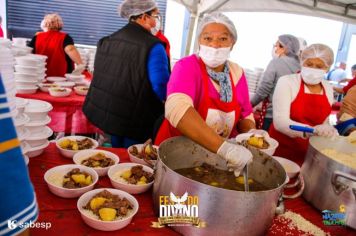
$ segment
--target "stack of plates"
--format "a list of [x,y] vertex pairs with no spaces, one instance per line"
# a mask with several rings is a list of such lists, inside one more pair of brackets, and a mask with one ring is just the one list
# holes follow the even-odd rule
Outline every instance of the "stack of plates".
[[12,41],[13,45],[12,50],[15,57],[20,56],[24,56],[31,53],[33,49],[31,47],[27,47],[27,42],[31,39],[23,38],[13,38]]
[[255,93],[257,89],[258,85],[263,74],[263,69],[257,68],[253,69],[255,70],[247,69],[245,69],[245,73],[248,84],[248,88],[250,93]]
[[16,63],[15,68],[16,72],[14,73],[15,77],[16,87],[17,93],[27,94],[31,94],[36,93],[38,87],[37,85],[43,81],[45,77],[46,66],[46,62],[47,56],[30,54],[26,56],[15,57]]
[[14,75],[13,68],[14,62],[13,55],[11,49],[11,41],[5,39],[1,39],[3,40],[0,40],[0,70],[2,78],[2,81],[4,85],[6,93],[6,96],[9,104],[10,110],[14,117],[15,114],[16,106],[15,98],[16,92],[16,88],[14,79]]
[[[26,146],[26,149],[22,151],[29,157],[34,157],[40,155],[49,144],[48,139],[54,132],[46,125],[50,123],[51,119],[48,115],[48,112],[52,110],[53,108],[51,104],[47,102],[39,100],[31,99],[25,99],[25,101],[21,100],[18,101],[19,104],[25,104],[22,114],[16,117],[15,124],[17,119],[18,121],[16,128],[18,130],[19,125],[23,124],[25,130],[28,130],[29,135],[22,139],[21,140],[22,146]],[[19,136],[22,134],[18,134]]]
[[88,85],[89,81],[88,83],[86,79],[85,81],[85,76],[83,75],[67,74],[65,74],[65,76],[67,80],[75,83],[75,85]]

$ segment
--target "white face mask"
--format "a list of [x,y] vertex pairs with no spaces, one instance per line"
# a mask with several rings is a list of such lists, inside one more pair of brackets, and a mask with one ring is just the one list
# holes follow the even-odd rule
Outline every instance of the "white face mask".
[[215,48],[202,45],[200,45],[199,54],[199,55],[203,61],[207,66],[211,68],[215,68],[220,65],[224,64],[226,62],[230,55],[231,49],[231,47],[219,48]]
[[273,46],[271,54],[272,55],[272,59],[273,57],[274,59],[279,57],[279,56],[276,52],[276,48],[277,47]]
[[161,25],[160,19],[159,21],[156,17],[155,20],[156,26],[152,28],[151,29],[151,33],[154,35],[156,35],[160,29]]
[[320,83],[325,76],[326,72],[325,71],[321,69],[317,69],[308,67],[302,67],[301,70],[301,74],[302,78],[306,84],[315,85]]

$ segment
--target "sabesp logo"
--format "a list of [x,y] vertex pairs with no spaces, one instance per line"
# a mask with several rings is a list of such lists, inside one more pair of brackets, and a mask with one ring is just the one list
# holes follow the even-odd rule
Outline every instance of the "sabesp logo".
[[33,222],[33,221],[21,223],[22,222],[18,222],[15,220],[8,220],[8,228],[12,230],[18,228],[16,227],[23,228],[41,228],[47,230],[52,227],[50,222]]

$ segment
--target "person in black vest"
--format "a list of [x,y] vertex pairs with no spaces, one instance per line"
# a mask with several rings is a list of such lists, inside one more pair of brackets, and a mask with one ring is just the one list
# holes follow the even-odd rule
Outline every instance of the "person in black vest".
[[164,102],[166,98],[166,87],[169,77],[168,59],[165,50],[164,43],[153,35],[156,19],[160,17],[158,9],[154,0],[125,0],[119,7],[119,16],[129,19],[129,23],[121,29],[111,35],[103,38],[98,42],[94,68],[93,79],[83,107],[83,112],[90,121],[105,132],[112,135],[112,146],[117,147],[128,147],[134,144],[141,143],[151,137],[155,121],[164,113]]

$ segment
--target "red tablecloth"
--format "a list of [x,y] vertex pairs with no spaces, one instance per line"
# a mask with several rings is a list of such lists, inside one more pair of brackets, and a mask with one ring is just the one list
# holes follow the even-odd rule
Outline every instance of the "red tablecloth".
[[[35,188],[40,211],[38,222],[50,222],[52,227],[48,230],[40,229],[31,229],[32,235],[53,235],[106,235],[109,233],[99,231],[91,228],[83,222],[76,206],[77,199],[66,199],[55,196],[49,190],[43,178],[45,172],[52,167],[63,164],[69,164],[73,163],[71,159],[65,158],[60,155],[54,144],[50,145],[41,156],[31,158],[29,165],[30,176]],[[152,194],[152,190],[142,194],[135,195],[140,207],[138,213],[127,227],[118,231],[110,232],[110,235],[160,235],[164,236],[177,235],[179,234],[168,228],[155,229],[150,227],[152,221],[158,220],[153,211]],[[342,226],[323,226],[321,213],[303,200],[300,196],[299,198],[285,201],[286,208],[301,215],[305,218],[332,235],[356,235],[356,231]],[[302,233],[289,229],[286,224],[279,221],[275,218],[271,227],[266,235],[299,235]],[[129,158],[125,149],[109,148],[102,148],[117,154],[120,158],[120,162],[129,162]],[[100,178],[95,188],[108,187],[112,187],[108,177],[100,177]]]
[[54,97],[50,95],[39,90],[36,94],[16,94],[17,97],[42,100],[51,103],[54,109],[48,113],[51,118],[51,122],[48,126],[55,132],[75,133],[88,134],[95,133],[100,130],[97,128],[88,121],[82,111],[82,107],[86,96],[77,95],[73,90],[69,97]]

